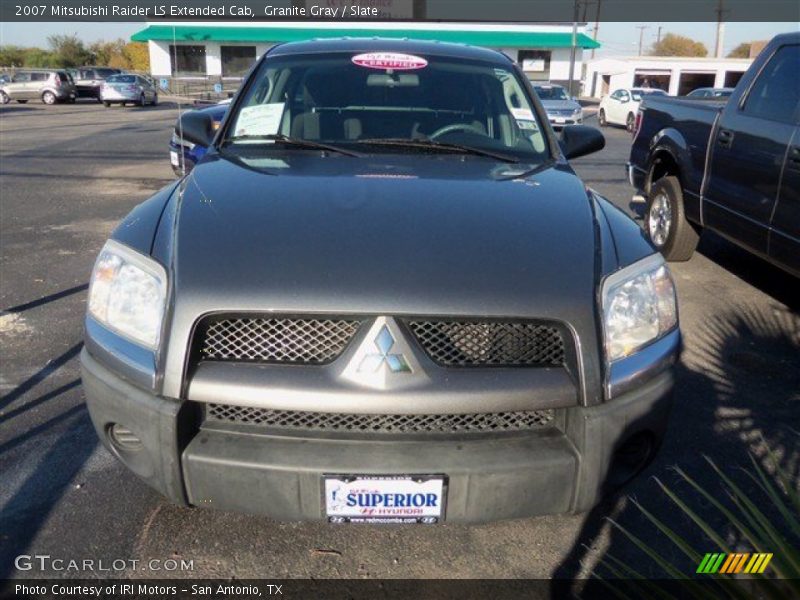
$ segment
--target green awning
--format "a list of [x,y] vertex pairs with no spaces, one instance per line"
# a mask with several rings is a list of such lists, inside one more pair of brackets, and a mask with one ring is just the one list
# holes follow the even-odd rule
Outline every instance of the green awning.
[[[317,38],[369,37],[404,38],[450,42],[497,48],[563,48],[572,46],[572,34],[568,32],[551,32],[493,31],[464,29],[460,30],[399,29],[347,28],[349,29],[260,27],[200,26],[183,25],[177,26],[152,25],[130,37],[134,41],[160,41],[203,42],[274,43],[305,40]],[[584,34],[577,34],[577,46],[586,49],[599,48],[600,44]]]

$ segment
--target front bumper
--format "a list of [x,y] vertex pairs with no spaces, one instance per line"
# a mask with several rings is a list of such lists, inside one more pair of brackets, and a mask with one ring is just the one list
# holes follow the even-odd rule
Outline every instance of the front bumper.
[[575,116],[554,116],[548,115],[548,119],[550,123],[553,128],[558,129],[571,125],[579,125],[583,123],[583,117],[581,116],[573,117]]
[[[556,513],[584,512],[596,504],[614,479],[614,451],[637,434],[649,435],[655,448],[663,437],[672,400],[674,377],[672,368],[662,371],[644,384],[599,406],[561,409],[556,426],[533,431],[491,436],[438,436],[432,439],[392,437],[353,437],[346,439],[321,435],[281,435],[227,430],[203,425],[197,404],[158,397],[130,384],[97,361],[84,349],[81,355],[82,375],[90,415],[103,444],[139,477],[173,501],[184,504],[263,514],[283,520],[323,519],[323,474],[399,474],[442,473],[448,475],[447,520],[455,522],[481,522]],[[114,422],[122,425],[141,439],[141,447],[132,450],[116,446],[108,432]]]

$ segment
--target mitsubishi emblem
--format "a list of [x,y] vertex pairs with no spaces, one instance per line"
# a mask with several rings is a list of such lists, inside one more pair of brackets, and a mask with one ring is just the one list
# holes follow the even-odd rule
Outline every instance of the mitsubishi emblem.
[[386,366],[394,373],[407,372],[411,371],[402,353],[389,353],[395,344],[395,340],[387,326],[383,325],[378,334],[374,339],[374,344],[378,352],[370,354],[366,354],[363,358],[357,370],[362,373],[373,373],[379,370],[385,362]]
[[414,352],[402,332],[401,328],[393,318],[380,316],[374,322],[361,340],[359,345],[348,358],[347,365],[342,373],[342,377],[363,386],[381,389],[402,388],[419,385],[428,379],[421,368]]

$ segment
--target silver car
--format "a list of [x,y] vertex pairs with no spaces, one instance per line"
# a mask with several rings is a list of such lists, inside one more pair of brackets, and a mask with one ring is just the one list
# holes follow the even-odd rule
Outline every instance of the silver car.
[[0,83],[0,103],[6,104],[13,100],[23,104],[32,99],[40,99],[46,104],[52,105],[58,102],[75,102],[76,94],[75,87],[67,72],[60,70],[34,69],[16,70],[7,82]]
[[534,84],[533,86],[546,111],[549,120],[554,129],[560,129],[567,125],[582,124],[583,120],[583,111],[581,105],[573,98],[569,96],[565,88],[559,85],[551,84]]
[[157,105],[158,101],[158,95],[157,90],[152,81],[142,76],[134,74],[120,74],[107,77],[100,91],[100,97],[103,103],[107,107],[114,103],[124,104],[129,103],[144,106],[148,104]]

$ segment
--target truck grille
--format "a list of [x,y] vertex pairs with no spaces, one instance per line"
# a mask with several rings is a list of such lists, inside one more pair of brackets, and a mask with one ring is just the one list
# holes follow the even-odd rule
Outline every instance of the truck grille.
[[565,346],[563,337],[558,327],[532,322],[501,322],[410,320],[408,325],[420,345],[432,360],[441,366],[562,366],[565,362]]
[[333,361],[341,354],[358,329],[361,321],[334,319],[252,318],[226,318],[207,321],[201,329],[202,340],[200,348],[201,359],[224,361],[253,361],[271,363],[309,364],[325,364]]
[[209,403],[206,407],[206,419],[217,422],[259,426],[268,428],[299,431],[404,434],[467,433],[483,433],[523,431],[548,427],[554,419],[554,410],[520,411],[470,414],[396,415],[328,413],[280,410]]
[[[198,327],[195,348],[195,361],[233,361],[307,365],[323,365],[333,362],[342,354],[363,323],[370,320],[365,317],[348,318],[261,316],[220,315],[205,318]],[[410,318],[402,320],[411,335],[431,360],[443,367],[523,367],[564,366],[567,359],[564,334],[561,328],[549,322],[456,320]]]

